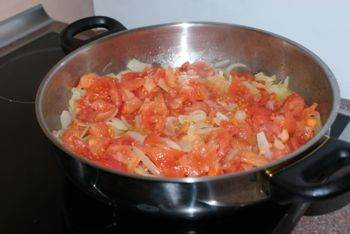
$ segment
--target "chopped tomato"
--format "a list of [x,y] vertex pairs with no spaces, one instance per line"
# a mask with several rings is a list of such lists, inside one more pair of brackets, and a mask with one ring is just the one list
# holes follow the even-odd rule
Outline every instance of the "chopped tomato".
[[213,65],[202,61],[199,61],[188,65],[187,71],[190,73],[192,72],[196,74],[202,78],[207,78],[213,75],[214,73],[214,69]]
[[271,119],[272,111],[264,107],[255,106],[251,106],[253,107],[250,107],[248,112],[250,124],[252,126],[257,130],[259,130],[261,126],[268,122]]
[[130,91],[134,91],[142,87],[145,81],[145,79],[143,78],[136,78],[132,80],[127,80],[123,79],[121,82],[121,87],[125,89]]
[[[71,150],[99,164],[116,170],[134,173],[170,177],[185,177],[212,176],[252,169],[283,157],[307,143],[317,132],[321,126],[320,114],[317,110],[317,103],[307,106],[301,96],[285,88],[275,91],[281,87],[273,77],[256,77],[251,73],[234,70],[230,72],[217,68],[212,64],[202,61],[192,63],[186,62],[178,68],[149,65],[142,72],[122,71],[118,77],[101,76],[91,73],[82,76],[73,94],[74,98],[69,101],[69,112],[73,118],[71,125],[57,132],[64,145]],[[278,91],[288,93],[280,96]]]
[[80,130],[72,128],[68,128],[70,129],[65,130],[62,136],[62,140],[64,145],[74,152],[80,154],[84,156],[88,156],[90,155],[90,151],[89,150],[86,142],[80,138],[80,137],[82,133]]
[[97,158],[101,158],[104,155],[105,151],[110,143],[111,139],[109,137],[97,136],[89,136],[89,138],[87,142],[88,143],[88,147],[93,156]]
[[143,102],[138,98],[130,91],[124,89],[122,93],[123,105],[122,104],[121,112],[126,114],[130,114],[135,112],[142,106]]
[[304,101],[299,95],[295,94],[290,94],[292,95],[288,96],[284,102],[282,109],[287,113],[290,113],[293,117],[297,117],[302,115],[301,114],[304,108]]
[[96,74],[91,73],[84,75],[81,77],[77,86],[77,88],[81,88],[86,89],[90,88],[97,79],[99,79],[99,76]]
[[141,148],[146,155],[161,169],[164,168],[169,168],[175,165],[176,160],[180,158],[183,154],[183,152],[178,150],[176,150],[164,145],[158,145],[154,147],[150,146],[146,146],[142,147]]
[[107,138],[111,137],[111,131],[108,125],[104,122],[99,122],[89,127],[88,132],[90,136],[99,137],[107,137]]
[[229,88],[228,96],[230,97],[232,101],[239,105],[240,107],[245,108],[248,106],[252,106],[255,101],[254,95],[250,92],[244,84],[238,79],[233,79],[231,84]]

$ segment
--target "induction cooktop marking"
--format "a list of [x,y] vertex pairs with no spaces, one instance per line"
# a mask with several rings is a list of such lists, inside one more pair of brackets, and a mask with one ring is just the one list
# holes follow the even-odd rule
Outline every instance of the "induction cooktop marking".
[[60,48],[51,47],[47,48],[41,49],[36,49],[16,56],[10,57],[0,65],[0,70],[1,74],[0,79],[3,84],[0,88],[0,100],[2,100],[10,103],[31,104],[35,103],[35,95],[40,83],[51,67],[59,61],[64,55]]
[[35,101],[23,101],[7,98],[5,97],[0,95],[0,100],[6,101],[12,103],[27,104],[34,104]]

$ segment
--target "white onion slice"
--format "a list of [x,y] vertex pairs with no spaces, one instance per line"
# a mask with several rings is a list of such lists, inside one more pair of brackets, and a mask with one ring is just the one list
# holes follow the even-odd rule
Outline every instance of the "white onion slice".
[[126,133],[125,134],[129,136],[138,142],[142,144],[143,144],[144,140],[146,136],[143,135],[135,131],[129,131]]
[[131,70],[131,71],[142,72],[145,68],[149,67],[153,67],[151,66],[153,65],[145,63],[138,61],[140,60],[134,59],[132,59],[128,62],[127,67],[127,68]]
[[285,146],[279,139],[275,138],[274,140],[274,144],[273,144],[275,148],[282,150],[286,147]]
[[236,112],[234,116],[235,119],[240,122],[245,120],[247,115],[245,111],[240,110],[236,111]]
[[216,112],[216,115],[213,119],[214,123],[219,126],[220,126],[221,121],[229,121],[229,118],[225,115],[220,112]]
[[62,129],[66,129],[71,123],[72,122],[72,118],[70,112],[66,110],[63,110],[60,116],[60,120]]
[[225,163],[230,161],[236,156],[239,151],[238,149],[234,148],[233,148],[229,150],[227,154],[223,159],[222,161]]
[[161,138],[163,142],[167,144],[167,146],[168,146],[173,149],[181,151],[183,151],[183,150],[179,144],[178,144],[174,141],[168,138]]
[[225,69],[228,71],[230,71],[236,68],[244,68],[247,66],[245,64],[239,63],[235,63],[230,65]]
[[131,128],[131,126],[125,118],[124,116],[121,116],[121,121],[128,127],[126,128]]
[[271,153],[270,148],[271,146],[267,139],[263,131],[258,133],[257,134],[257,140],[258,146],[260,153],[264,155],[266,158],[271,159],[272,155],[272,151]]
[[118,130],[124,131],[128,130],[128,126],[121,120],[117,118],[114,118],[110,119],[107,123],[111,125]]
[[208,128],[203,128],[197,129],[192,133],[199,135],[206,135],[212,132],[220,129],[221,128],[210,127],[206,127]]
[[287,130],[285,129],[281,130],[283,131],[277,136],[284,142],[288,141],[289,137],[289,134]]
[[178,118],[180,123],[182,124],[186,122],[198,122],[205,121],[207,116],[205,112],[201,110],[197,110],[195,111],[194,111],[188,115],[179,115]]
[[229,59],[224,59],[226,60],[222,60],[214,64],[214,67],[221,67],[229,65],[230,61]]
[[140,159],[148,170],[153,174],[156,175],[160,175],[160,171],[154,163],[139,149],[137,147],[133,146],[132,149],[136,156],[140,158]]

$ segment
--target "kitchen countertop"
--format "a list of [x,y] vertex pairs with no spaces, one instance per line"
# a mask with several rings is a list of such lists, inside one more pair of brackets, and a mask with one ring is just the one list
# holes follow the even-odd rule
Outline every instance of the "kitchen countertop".
[[[350,205],[349,201],[344,202],[343,207],[331,212],[322,215],[310,216],[303,216],[297,225],[292,233],[295,234],[331,234],[350,233]],[[0,55],[2,56],[31,41],[43,35],[47,32],[52,32],[50,31],[59,32],[64,28],[65,24],[58,22],[53,22],[48,25],[38,30],[33,33],[18,40],[17,41],[2,48],[0,48]],[[350,100],[341,99],[341,107],[342,109],[350,111]],[[346,194],[345,193],[344,197],[350,198],[350,192]]]

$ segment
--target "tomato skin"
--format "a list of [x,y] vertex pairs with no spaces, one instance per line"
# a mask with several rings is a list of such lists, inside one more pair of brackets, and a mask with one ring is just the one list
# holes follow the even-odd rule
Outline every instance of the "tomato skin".
[[117,112],[121,103],[121,101],[117,87],[116,81],[112,78],[108,77],[101,77],[94,82],[93,85],[88,88],[87,89],[86,95],[82,98],[76,101],[77,115],[77,119],[83,122],[93,123],[96,122],[104,121],[114,116],[112,115]]
[[297,126],[297,122],[296,120],[291,113],[287,112],[285,115],[285,126],[289,134],[294,134],[295,131]]
[[158,145],[153,147],[149,146],[143,146],[139,148],[157,165],[160,169],[173,167],[175,164],[176,160],[180,158],[183,154],[183,152],[178,150],[173,149],[164,145]]
[[157,96],[156,96],[154,100],[155,101],[147,101],[143,103],[141,111],[141,127],[152,131],[156,133],[160,133],[163,132],[165,125],[165,120],[169,113],[169,111],[165,102],[164,98],[161,94]]
[[283,109],[285,113],[289,113],[294,117],[298,118],[299,120],[302,116],[302,112],[304,108],[305,104],[303,99],[298,95],[296,94],[292,94],[286,98],[283,104],[282,110]]
[[62,136],[62,140],[64,145],[68,148],[74,152],[84,156],[90,156],[90,152],[88,147],[86,143],[82,140],[80,139],[81,131],[72,127],[66,130],[65,130]]
[[124,89],[131,91],[134,91],[140,88],[144,85],[145,81],[145,79],[143,78],[136,78],[132,80],[122,80],[120,84],[120,86]]
[[248,113],[248,117],[247,121],[249,124],[249,125],[253,127],[255,131],[261,131],[261,128],[270,120],[272,115],[272,111],[264,107],[254,106],[253,106],[249,108]]
[[231,139],[229,133],[226,131],[215,131],[210,134],[209,135],[207,141],[209,145],[212,144],[213,144],[217,151],[217,154],[218,158],[221,158],[225,156],[231,148]]
[[188,102],[192,103],[198,101],[202,101],[208,98],[209,98],[209,93],[208,88],[204,85],[206,84],[201,83],[198,81],[194,80],[190,80],[187,84],[181,87],[180,86],[179,94],[183,101],[184,102]]
[[253,94],[251,94],[251,93],[238,78],[236,79],[234,78],[229,88],[228,95],[231,99],[231,100],[240,105],[244,108],[248,106],[253,105],[255,101],[255,98]]
[[154,133],[151,133],[145,138],[144,143],[145,145],[152,146],[163,145],[164,143],[164,141],[162,141],[161,137],[158,135]]
[[135,112],[142,106],[143,102],[133,94],[134,93],[128,90],[124,89],[122,91],[123,106],[122,104],[121,112],[124,114],[130,114]]
[[93,73],[88,73],[90,74],[86,74],[81,77],[79,82],[77,86],[77,88],[81,88],[86,89],[90,88],[99,77],[98,75]]
[[99,122],[94,125],[90,126],[88,132],[90,136],[101,137],[107,137],[107,138],[111,137],[111,131],[107,124],[104,122]]
[[110,138],[106,137],[104,137],[90,136],[87,142],[88,142],[88,147],[90,151],[94,157],[99,158],[104,155],[105,151],[109,145],[110,143]]

